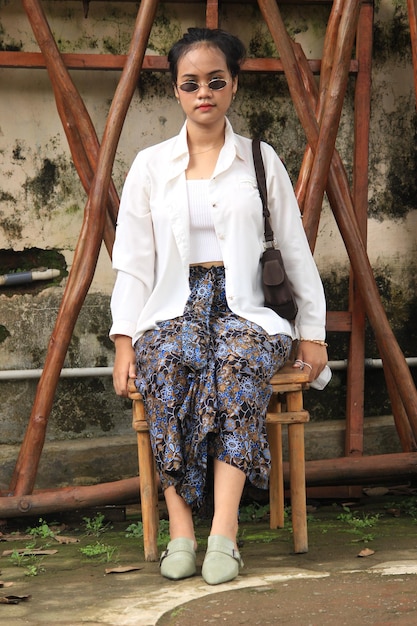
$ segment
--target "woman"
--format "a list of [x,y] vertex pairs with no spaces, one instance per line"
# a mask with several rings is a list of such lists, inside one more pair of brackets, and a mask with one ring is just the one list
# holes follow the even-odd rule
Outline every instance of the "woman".
[[293,338],[300,339],[296,366],[308,366],[312,382],[327,364],[325,337],[325,303],[322,285],[303,230],[300,214],[288,175],[272,147],[262,144],[272,222],[299,308],[295,326],[264,307],[259,264],[263,249],[263,223],[261,203],[256,183],[250,140],[235,134],[225,115],[237,92],[239,68],[246,51],[238,38],[218,29],[192,28],[173,46],[168,57],[176,97],[187,118],[178,136],[139,152],[128,175],[122,195],[113,256],[117,276],[112,299],[113,326],[110,333],[116,348],[113,380],[116,393],[126,397],[128,377],[135,377],[145,401],[152,443],[170,520],[170,543],[161,558],[161,574],[169,579],[179,579],[194,575],[196,567],[193,513],[203,503],[207,490],[207,465],[212,463],[214,479],[214,513],[201,575],[209,585],[235,579],[242,564],[236,543],[239,505],[246,478],[258,487],[267,488],[270,460],[265,429],[265,415],[270,394],[269,379],[289,358]]

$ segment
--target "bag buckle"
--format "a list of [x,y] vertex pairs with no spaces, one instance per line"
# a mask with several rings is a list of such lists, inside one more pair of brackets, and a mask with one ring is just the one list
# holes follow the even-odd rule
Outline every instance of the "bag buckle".
[[277,241],[275,238],[272,240],[268,240],[263,242],[263,245],[264,251],[268,249],[277,249]]

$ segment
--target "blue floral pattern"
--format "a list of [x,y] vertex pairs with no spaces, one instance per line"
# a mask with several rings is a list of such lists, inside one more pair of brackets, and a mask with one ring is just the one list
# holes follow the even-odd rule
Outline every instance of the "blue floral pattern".
[[211,456],[241,469],[253,485],[267,489],[270,466],[270,456],[266,433],[265,417],[271,393],[270,379],[289,357],[292,341],[287,335],[269,335],[259,326],[232,313],[226,302],[224,267],[190,267],[190,295],[182,317],[160,322],[158,329],[147,331],[136,343],[137,376],[136,385],[144,398],[152,446],[163,490],[173,485],[186,502],[196,508],[203,504],[207,488],[206,484],[208,456]]

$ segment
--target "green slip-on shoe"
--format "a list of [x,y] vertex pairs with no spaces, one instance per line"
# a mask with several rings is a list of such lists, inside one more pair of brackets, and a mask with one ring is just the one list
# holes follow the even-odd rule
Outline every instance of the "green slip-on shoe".
[[196,572],[196,556],[194,548],[194,540],[186,538],[178,538],[169,542],[166,549],[162,554],[160,558],[160,570],[163,577],[174,580],[179,580],[193,576]]
[[221,535],[214,535],[208,537],[208,546],[202,568],[202,575],[206,583],[212,585],[219,584],[233,580],[239,573],[239,566],[243,568],[243,562],[238,551],[235,547],[233,541]]

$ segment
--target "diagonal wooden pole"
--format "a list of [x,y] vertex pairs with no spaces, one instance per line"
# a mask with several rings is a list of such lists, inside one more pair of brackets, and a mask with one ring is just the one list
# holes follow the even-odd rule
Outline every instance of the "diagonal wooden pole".
[[[97,165],[99,142],[92,122],[82,99],[78,92],[62,59],[41,4],[39,0],[21,0],[34,34],[43,55],[54,93],[58,111],[65,131],[75,167],[85,190],[88,195]],[[115,230],[115,225],[118,209],[119,201],[116,189],[111,180],[107,202],[107,212],[104,230],[104,240],[108,251],[111,256]]]
[[[396,427],[402,447],[403,451],[408,452],[417,450],[417,444],[408,420],[400,394],[393,378],[388,365],[384,364],[384,368],[387,386],[392,406],[393,414]],[[294,52],[302,74],[304,83],[309,85],[307,92],[310,103],[313,109],[317,102],[319,97],[316,84],[308,62],[300,46],[293,43]],[[337,160],[340,176],[338,183],[339,188],[343,187],[345,197],[351,197],[350,193],[348,177],[339,154],[335,149],[334,159]],[[346,426],[346,431],[350,430],[350,425],[348,422]]]
[[109,113],[99,154],[96,171],[85,210],[84,219],[72,266],[53,332],[49,343],[47,355],[31,414],[12,480],[11,490],[17,495],[24,495],[32,492],[45,437],[48,418],[52,407],[54,394],[66,353],[79,312],[92,280],[101,244],[105,218],[105,203],[108,193],[112,167],[120,135],[128,108],[135,89],[142,65],[147,43],[159,0],[142,0],[138,13],[127,59]]
[[417,0],[407,0],[408,12],[409,18],[410,34],[412,51],[413,67],[414,85],[415,89],[416,101],[417,103]]
[[[417,437],[417,392],[408,367],[387,319],[374,278],[371,266],[362,239],[360,230],[354,213],[350,191],[339,189],[339,180],[343,179],[343,171],[333,153],[328,178],[327,194],[340,231],[342,235],[365,307],[367,315],[375,334],[382,357],[390,369],[402,399],[414,436]],[[277,6],[275,0],[258,0],[259,6],[273,38],[283,64],[293,102],[312,150],[316,152],[319,135],[319,129],[314,110],[307,100],[300,71],[286,30]]]
[[[334,55],[340,22],[342,15],[344,0],[335,0],[332,5],[330,16],[327,24],[320,70],[320,79],[318,93],[315,81],[311,79],[310,72],[302,74],[304,87],[308,93],[314,93],[316,117],[320,127],[322,119],[325,99],[328,88],[332,70]],[[296,194],[301,213],[304,214],[305,199],[314,159],[314,154],[309,145],[307,144],[295,189]],[[295,56],[297,57],[297,44],[293,43]]]
[[348,79],[351,56],[357,27],[360,5],[360,0],[345,0],[334,49],[333,62],[329,79],[322,93],[322,98],[319,102],[319,134],[312,167],[308,182],[303,217],[303,224],[311,246],[313,247],[316,240],[322,204],[332,157],[334,151]]

